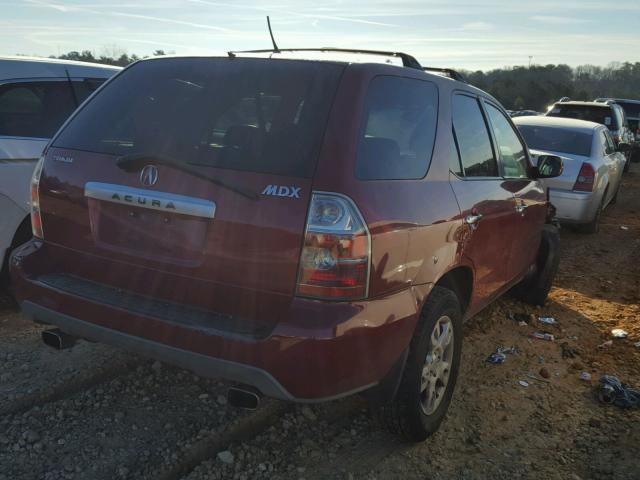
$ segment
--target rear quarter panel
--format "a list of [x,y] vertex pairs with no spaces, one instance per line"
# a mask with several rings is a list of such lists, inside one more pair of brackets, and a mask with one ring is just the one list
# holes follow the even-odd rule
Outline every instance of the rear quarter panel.
[[[449,161],[452,143],[450,110],[442,105],[448,105],[453,81],[434,77],[417,71],[369,65],[352,65],[346,69],[336,98],[327,129],[313,186],[313,190],[332,191],[351,196],[363,215],[372,235],[372,259],[370,283],[370,295],[374,297],[414,285],[432,283],[459,261],[458,231],[462,226],[460,211],[449,182]],[[368,83],[377,75],[396,75],[431,81],[438,86],[440,104],[435,145],[429,169],[424,178],[412,180],[358,180],[355,174],[357,150]]]

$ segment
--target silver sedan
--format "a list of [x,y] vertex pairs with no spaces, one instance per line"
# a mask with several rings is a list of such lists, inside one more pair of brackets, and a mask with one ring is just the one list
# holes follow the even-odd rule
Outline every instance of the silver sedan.
[[607,205],[615,203],[617,196],[626,159],[623,152],[630,146],[622,143],[616,147],[609,131],[605,126],[597,123],[574,119],[538,116],[539,117],[518,117],[513,119],[529,147],[535,164],[535,158],[542,154],[550,154],[562,157],[564,164],[564,172],[560,177],[543,180],[548,190],[551,203],[556,207],[558,220],[563,223],[579,225],[585,232],[594,233],[598,231],[601,213]]

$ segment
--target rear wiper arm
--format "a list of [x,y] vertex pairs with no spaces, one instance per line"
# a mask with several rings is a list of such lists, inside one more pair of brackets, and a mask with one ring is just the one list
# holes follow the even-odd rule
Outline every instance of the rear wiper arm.
[[251,200],[259,200],[259,196],[254,192],[239,186],[232,184],[213,176],[208,175],[199,169],[194,167],[189,164],[177,161],[173,159],[153,154],[129,154],[116,159],[116,163],[118,167],[128,172],[133,172],[145,166],[146,164],[151,163],[168,166],[182,171],[237,193]]

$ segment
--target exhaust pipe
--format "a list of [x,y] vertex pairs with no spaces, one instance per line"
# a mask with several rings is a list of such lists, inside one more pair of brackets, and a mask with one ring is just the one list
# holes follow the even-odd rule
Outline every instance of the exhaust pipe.
[[260,392],[250,387],[245,388],[239,387],[230,387],[227,392],[227,399],[229,404],[235,407],[250,410],[256,410],[258,407],[262,396]]
[[49,346],[57,350],[61,350],[70,348],[74,346],[78,338],[67,334],[56,328],[57,329],[52,329],[43,331],[41,335],[44,343]]

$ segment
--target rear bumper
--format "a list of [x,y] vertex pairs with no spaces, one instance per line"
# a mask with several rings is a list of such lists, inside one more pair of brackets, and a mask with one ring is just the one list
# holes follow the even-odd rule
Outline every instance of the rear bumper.
[[597,209],[599,205],[600,199],[594,192],[577,192],[549,188],[549,200],[556,208],[556,218],[560,221],[566,223],[589,223],[594,217]]
[[287,319],[278,323],[268,337],[259,339],[233,334],[227,335],[191,328],[123,309],[117,305],[102,303],[54,288],[38,280],[38,276],[30,273],[29,256],[37,253],[38,245],[31,242],[18,250],[11,260],[12,279],[16,296],[25,312],[36,320],[54,325],[72,335],[112,345],[191,370],[205,377],[222,378],[256,387],[267,396],[298,402],[316,402],[329,400],[365,390],[381,381],[392,368],[408,346],[417,322],[417,298],[423,298],[430,286],[421,287],[420,292],[409,289],[370,301],[349,303],[324,302],[294,298]]

